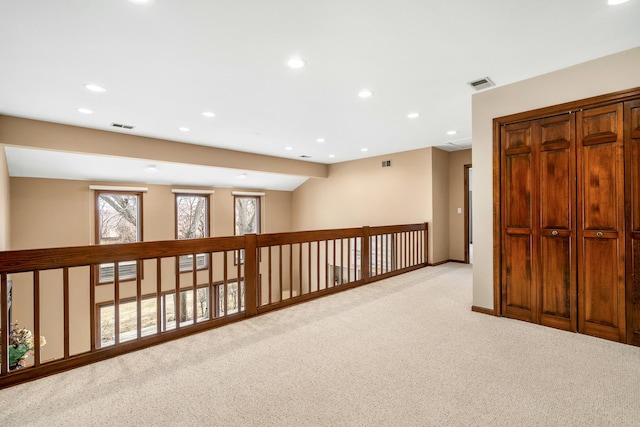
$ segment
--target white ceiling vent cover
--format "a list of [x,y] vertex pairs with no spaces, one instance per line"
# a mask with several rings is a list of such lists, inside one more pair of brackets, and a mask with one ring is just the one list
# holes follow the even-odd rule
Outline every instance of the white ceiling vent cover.
[[483,77],[485,78],[478,79],[474,81],[468,82],[468,86],[469,84],[474,90],[478,91],[489,88],[495,86],[495,83],[488,77]]

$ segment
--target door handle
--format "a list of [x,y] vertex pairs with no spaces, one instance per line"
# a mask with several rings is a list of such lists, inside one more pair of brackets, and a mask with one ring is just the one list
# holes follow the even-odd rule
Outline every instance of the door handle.
[[603,233],[599,231],[599,232],[596,233],[597,238],[598,237],[602,237],[603,235]]
[[551,234],[554,236],[557,236],[558,235],[558,231],[557,230],[553,230]]

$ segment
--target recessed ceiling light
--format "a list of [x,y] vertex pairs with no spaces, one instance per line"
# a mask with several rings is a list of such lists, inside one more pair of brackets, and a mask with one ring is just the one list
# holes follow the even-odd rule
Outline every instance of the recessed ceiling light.
[[206,112],[202,112],[202,115],[209,118],[215,117],[215,113],[214,113],[210,111],[204,111]]
[[292,57],[287,61],[287,65],[291,68],[294,69],[298,69],[303,68],[306,64],[306,63],[302,58],[298,57]]
[[128,0],[132,3],[137,4],[149,4],[153,3],[153,0]]
[[245,179],[247,178],[247,174],[246,173],[242,173],[242,174],[237,175],[237,179]]
[[87,84],[86,86],[85,84],[85,88],[91,91],[101,93],[106,92],[106,89],[100,86],[93,84]]
[[361,150],[359,151],[363,152],[367,152],[368,150],[368,148],[361,148]]
[[331,154],[327,157],[331,158],[335,158],[335,154]]
[[449,130],[451,131],[447,131],[447,135],[453,135],[457,134],[457,131],[453,130]]
[[147,171],[152,173],[157,171],[157,166],[154,164],[150,164],[146,166]]
[[316,141],[319,143],[323,143],[325,142],[325,138],[318,138]]
[[80,113],[85,114],[93,114],[93,111],[89,109],[85,108],[79,108],[76,110]]
[[366,89],[362,90],[358,93],[358,95],[359,97],[364,98],[368,98],[372,96],[373,94],[374,93],[370,90]]
[[618,5],[626,2],[629,0],[608,0],[608,5]]
[[411,113],[410,113],[406,116],[409,118],[413,119],[419,117],[419,113],[415,112]]
[[188,132],[191,130],[187,127],[179,127],[179,130],[183,132]]
[[285,150],[289,151],[293,150],[293,147],[289,146],[288,146],[284,148],[286,149]]

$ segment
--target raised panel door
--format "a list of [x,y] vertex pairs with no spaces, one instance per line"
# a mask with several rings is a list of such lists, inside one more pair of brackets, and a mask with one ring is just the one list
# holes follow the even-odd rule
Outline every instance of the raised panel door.
[[578,330],[583,333],[618,341],[626,339],[623,232],[624,228],[624,180],[622,126],[623,121],[622,104],[617,104],[577,112],[577,137],[578,233]]
[[626,207],[627,229],[626,233],[627,261],[626,292],[627,302],[626,306],[627,314],[627,343],[640,346],[640,100],[625,102],[624,112],[625,116],[625,171],[626,178],[625,186],[627,203]]
[[533,126],[531,122],[503,126],[501,131],[502,155],[502,211],[502,247],[504,248],[502,256],[502,313],[506,316],[534,322],[538,322],[538,296],[536,286],[536,271],[533,267],[535,255],[533,221],[535,214],[532,202],[534,198],[534,163],[532,147],[533,143]]
[[576,297],[575,202],[575,116],[570,114],[539,120],[540,137],[539,150],[539,201],[540,253],[538,267],[540,274],[539,286],[540,290],[540,324],[573,331],[577,329]]

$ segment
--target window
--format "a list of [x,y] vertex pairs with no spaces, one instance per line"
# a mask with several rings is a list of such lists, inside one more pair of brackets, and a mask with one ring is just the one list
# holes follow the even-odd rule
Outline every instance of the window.
[[[234,201],[235,209],[234,213],[235,231],[235,235],[256,234],[260,233],[260,198],[257,196],[234,196]],[[241,249],[239,256],[236,254],[236,265],[238,262],[243,263],[244,259],[244,251]]]
[[[176,239],[189,239],[209,237],[209,195],[176,194]],[[193,255],[185,255],[180,257],[180,271],[192,271],[193,267]],[[196,269],[203,269],[207,267],[208,263],[208,258],[207,254],[196,254]]]
[[255,233],[260,233],[260,198],[256,196],[234,196],[235,202],[235,235],[241,235]]
[[[102,245],[109,244],[134,243],[142,240],[142,197],[140,192],[108,192],[96,191],[96,244]],[[126,261],[118,263],[119,280],[135,280],[137,273],[137,261]],[[109,283],[114,281],[114,263],[99,265],[98,283]]]
[[[119,342],[126,342],[138,338],[137,321],[137,304],[135,298],[121,300],[118,307],[119,313]],[[98,340],[98,347],[102,348],[115,345],[115,307],[112,301],[110,302],[97,304],[98,323],[100,326]],[[157,333],[156,296],[143,296],[141,300],[141,324],[142,328],[140,332],[141,337],[152,335]]]

